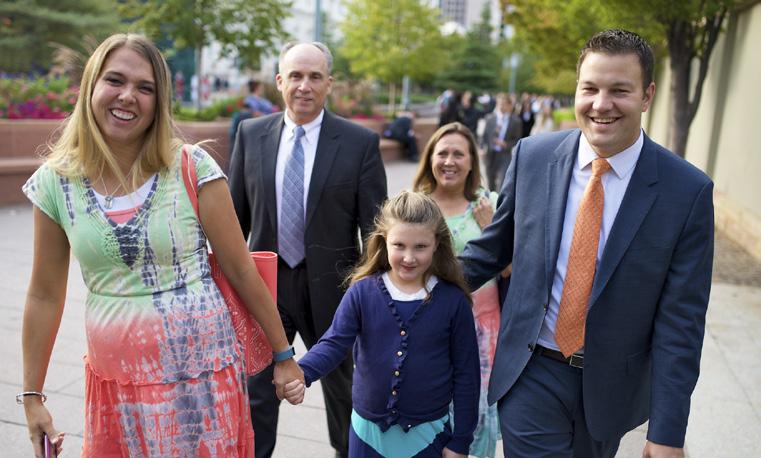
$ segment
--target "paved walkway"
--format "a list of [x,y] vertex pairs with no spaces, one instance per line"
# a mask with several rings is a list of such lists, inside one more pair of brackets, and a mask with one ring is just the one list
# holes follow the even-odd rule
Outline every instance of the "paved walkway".
[[[686,448],[689,458],[739,457],[761,457],[761,333],[761,265],[746,254],[741,248],[719,235],[717,239],[716,265],[702,361],[702,372],[693,400]],[[31,271],[32,247],[32,212],[29,206],[0,208],[0,371],[0,436],[3,440],[1,456],[13,458],[30,456],[23,409],[14,403],[14,396],[21,388],[22,373],[21,352],[21,324],[25,294]],[[50,396],[48,403],[57,427],[67,433],[63,456],[77,457],[82,443],[84,389],[82,359],[85,349],[85,339],[83,326],[85,290],[77,264],[72,262],[66,308],[50,365],[45,390]],[[298,406],[283,404],[275,458],[307,457],[329,458],[334,455],[328,443],[324,406],[318,384],[308,390],[305,404]],[[396,163],[388,165],[389,191],[393,194],[411,184],[416,166],[408,163]],[[618,457],[640,457],[647,428],[643,426],[625,436]],[[297,353],[304,354],[303,344]]]

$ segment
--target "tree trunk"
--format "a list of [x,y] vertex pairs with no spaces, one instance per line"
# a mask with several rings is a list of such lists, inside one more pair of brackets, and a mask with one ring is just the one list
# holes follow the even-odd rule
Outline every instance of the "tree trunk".
[[[689,101],[690,65],[690,56],[678,55],[672,50],[670,58],[671,78],[670,96],[671,110],[671,125],[668,146],[672,151],[681,157],[685,156],[686,145],[691,121],[688,111]],[[682,53],[687,52],[683,48]]]
[[692,45],[690,25],[682,21],[673,22],[668,32],[669,61],[671,71],[670,94],[670,111],[671,119],[668,146],[672,151],[684,158],[690,123],[689,110],[689,91],[692,55],[691,49]]
[[[685,156],[690,127],[698,109],[711,55],[721,30],[722,24],[729,11],[724,7],[712,15],[697,23],[693,23],[682,20],[675,20],[669,24],[667,33],[671,73],[671,122],[669,138],[669,148],[681,157]],[[697,58],[698,67],[691,99],[690,96],[691,75],[693,60]]]

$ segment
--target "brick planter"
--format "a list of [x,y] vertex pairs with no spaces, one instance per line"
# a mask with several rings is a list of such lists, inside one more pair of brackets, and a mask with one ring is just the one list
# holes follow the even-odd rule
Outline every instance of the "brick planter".
[[[42,162],[41,153],[45,152],[45,144],[54,140],[56,136],[56,130],[61,124],[61,120],[0,120],[0,186],[0,206],[27,202],[20,189],[23,184]],[[231,147],[229,136],[230,120],[223,119],[212,122],[177,122],[178,129],[186,142],[193,143],[205,140],[211,140],[204,147],[217,161],[223,170],[227,171]],[[420,119],[415,121],[415,127],[420,153],[437,126],[436,120]],[[398,144],[391,140],[382,140],[381,148],[384,161],[392,161],[401,158],[401,150]],[[381,134],[385,121],[362,119],[353,121]]]
[[[46,150],[45,144],[56,139],[56,130],[61,124],[61,120],[0,120],[0,180],[0,206],[27,202],[20,188],[42,162],[41,154]],[[228,137],[229,119],[211,122],[177,122],[181,134],[188,142],[192,143],[207,139],[212,141],[203,146],[215,157],[225,171],[229,161],[230,142]]]

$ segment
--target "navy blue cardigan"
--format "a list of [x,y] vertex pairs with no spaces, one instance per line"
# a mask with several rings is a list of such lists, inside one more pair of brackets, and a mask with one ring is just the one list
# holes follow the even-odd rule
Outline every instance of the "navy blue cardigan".
[[454,431],[447,448],[457,453],[468,454],[477,420],[480,379],[479,360],[473,315],[466,296],[457,286],[440,280],[433,289],[429,300],[422,301],[410,318],[403,321],[379,274],[358,281],[349,288],[338,307],[331,326],[317,343],[299,362],[305,374],[307,385],[327,374],[343,360],[352,346],[355,364],[352,393],[354,409],[364,418],[376,423],[384,430],[397,423],[406,431],[413,426],[438,419],[447,414],[450,402],[454,400]]

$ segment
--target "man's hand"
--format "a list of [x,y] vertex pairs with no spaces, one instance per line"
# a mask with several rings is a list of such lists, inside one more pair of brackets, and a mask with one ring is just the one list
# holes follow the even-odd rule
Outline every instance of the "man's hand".
[[304,373],[293,358],[290,358],[281,362],[275,363],[273,378],[273,384],[275,385],[277,398],[282,401],[285,396],[285,387],[287,383],[297,380],[304,384]]
[[677,448],[659,444],[649,441],[647,441],[643,451],[642,458],[684,458],[684,453],[683,448]]

